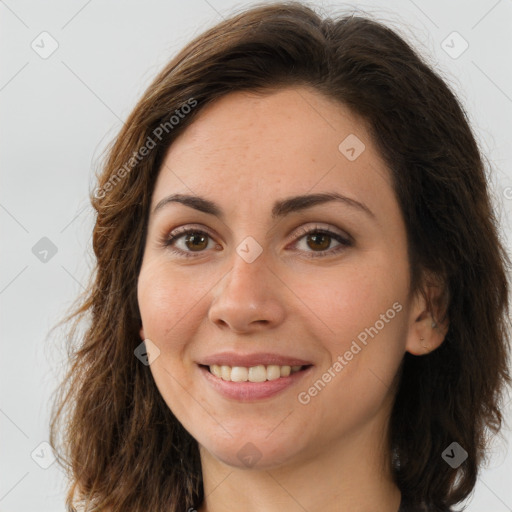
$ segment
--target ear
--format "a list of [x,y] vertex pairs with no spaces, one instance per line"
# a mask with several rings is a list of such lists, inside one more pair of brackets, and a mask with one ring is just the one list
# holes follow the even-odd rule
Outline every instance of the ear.
[[143,327],[141,325],[139,332],[140,336],[143,341],[146,339],[145,336]]
[[428,274],[423,280],[423,284],[414,297],[410,311],[409,326],[406,344],[406,351],[414,355],[425,355],[437,349],[444,341],[449,325],[449,320],[446,314],[448,303],[448,295],[443,282],[438,278],[434,278],[432,274]]

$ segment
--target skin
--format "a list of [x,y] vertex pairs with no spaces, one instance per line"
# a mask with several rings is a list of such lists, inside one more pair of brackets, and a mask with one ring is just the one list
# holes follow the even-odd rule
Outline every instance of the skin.
[[[280,89],[261,96],[245,92],[233,92],[205,108],[169,149],[159,173],[152,198],[146,244],[138,284],[138,300],[142,318],[141,339],[150,339],[161,352],[149,366],[161,395],[181,423],[199,443],[206,497],[199,512],[249,511],[397,512],[401,493],[392,480],[386,438],[394,391],[393,383],[406,350],[419,356],[441,344],[445,330],[431,327],[432,318],[421,295],[410,293],[405,224],[390,181],[390,174],[370,138],[364,122],[343,105],[303,86]],[[196,362],[208,355],[228,350],[242,353],[275,352],[304,359],[313,363],[313,373],[274,397],[245,403],[219,395],[201,376]],[[305,404],[298,401],[298,393],[306,391],[348,350],[361,332],[373,325],[397,302],[402,309],[380,329],[325,387]],[[340,202],[326,203],[273,220],[271,211],[274,201],[292,196],[321,192],[337,192],[363,203],[373,214]],[[153,209],[160,200],[173,193],[196,194],[216,202],[226,214],[224,219],[172,202],[154,214]],[[198,251],[182,236],[173,246],[193,254],[191,259],[174,254],[160,242],[180,225],[209,231],[211,235]],[[352,238],[354,244],[345,247],[333,238],[314,243],[297,230],[302,227],[313,230],[318,227]],[[366,147],[352,162],[337,147],[349,134],[355,134]],[[248,235],[256,239],[263,252],[250,264],[235,250]],[[236,455],[250,441],[261,458],[250,468]],[[323,251],[325,257],[308,258]]]

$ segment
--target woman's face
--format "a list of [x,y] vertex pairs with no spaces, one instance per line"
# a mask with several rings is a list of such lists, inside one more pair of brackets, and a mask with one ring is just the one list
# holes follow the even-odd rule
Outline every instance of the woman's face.
[[[202,453],[233,466],[275,467],[279,464],[304,462],[326,450],[347,447],[355,440],[384,435],[393,396],[392,385],[405,351],[417,347],[420,301],[409,296],[409,266],[404,222],[386,168],[361,121],[345,107],[303,87],[286,88],[263,96],[235,92],[206,107],[171,147],[160,170],[152,198],[146,245],[138,283],[138,299],[142,319],[141,338],[150,340],[151,371],[162,397],[181,423],[199,443]],[[168,199],[179,193],[184,201]]]

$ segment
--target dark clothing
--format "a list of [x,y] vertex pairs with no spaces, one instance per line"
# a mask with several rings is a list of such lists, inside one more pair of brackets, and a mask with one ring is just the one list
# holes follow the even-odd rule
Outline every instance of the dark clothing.
[[452,512],[447,509],[441,511],[441,510],[437,508],[434,511],[434,508],[430,508],[425,505],[418,505],[414,506],[409,498],[403,495],[402,496],[400,506],[397,512]]

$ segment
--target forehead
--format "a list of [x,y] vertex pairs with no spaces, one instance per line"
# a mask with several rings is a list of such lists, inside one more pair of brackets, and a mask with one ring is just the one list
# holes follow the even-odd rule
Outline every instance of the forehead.
[[152,201],[153,206],[169,193],[196,193],[209,196],[221,202],[225,195],[249,201],[262,201],[269,195],[283,197],[291,195],[338,190],[344,193],[369,196],[369,200],[382,196],[382,186],[387,187],[388,195],[393,193],[390,184],[389,172],[372,142],[364,122],[344,105],[305,87],[294,87],[260,94],[245,92],[230,93],[204,108],[195,120],[173,143],[167,153],[159,173]]

